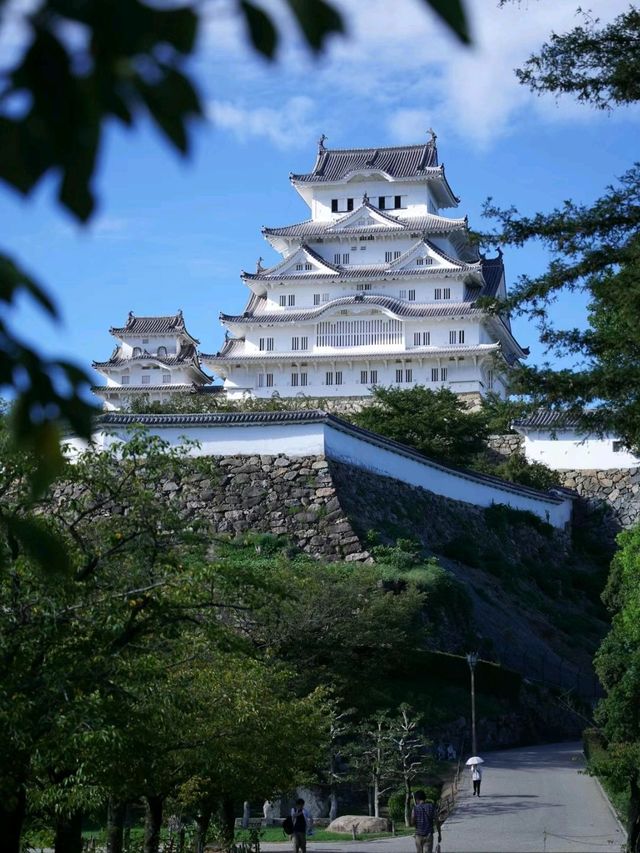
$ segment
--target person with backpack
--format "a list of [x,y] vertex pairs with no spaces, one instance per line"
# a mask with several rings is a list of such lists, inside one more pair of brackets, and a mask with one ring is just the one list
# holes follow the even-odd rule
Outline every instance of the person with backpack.
[[415,804],[412,810],[410,821],[411,826],[415,827],[415,837],[416,853],[433,853],[434,825],[436,826],[438,837],[438,844],[441,840],[441,831],[440,826],[436,818],[436,812],[434,804],[426,801],[426,796],[424,790],[417,790],[414,795]]
[[313,823],[313,819],[310,813],[305,807],[305,800],[299,797],[291,811],[291,826],[292,830],[291,834],[294,853],[306,853],[306,848],[307,836],[312,833]]

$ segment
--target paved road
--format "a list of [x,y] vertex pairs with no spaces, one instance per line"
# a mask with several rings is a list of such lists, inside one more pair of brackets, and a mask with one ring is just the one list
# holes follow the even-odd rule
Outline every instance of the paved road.
[[[443,828],[442,853],[592,853],[619,853],[625,838],[595,780],[581,772],[584,766],[580,743],[537,746],[529,748],[487,753],[480,799],[472,797],[470,780],[461,789],[456,809]],[[307,850],[319,853],[410,853],[414,849],[412,839],[407,837],[366,842],[310,843]],[[266,844],[261,847],[266,851],[284,850],[282,845]]]

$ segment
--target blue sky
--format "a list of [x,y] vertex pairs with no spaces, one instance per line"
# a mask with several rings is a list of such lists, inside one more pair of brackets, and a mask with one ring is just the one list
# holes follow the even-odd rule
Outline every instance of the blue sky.
[[[261,236],[260,226],[285,224],[306,218],[307,208],[287,181],[289,172],[307,171],[313,165],[318,135],[326,133],[328,148],[422,142],[430,126],[438,133],[439,154],[453,188],[462,199],[459,210],[444,212],[454,216],[468,214],[472,226],[480,226],[481,203],[489,194],[502,206],[514,204],[524,211],[545,210],[567,198],[588,202],[637,158],[639,111],[623,109],[610,116],[566,101],[535,97],[518,85],[513,72],[553,29],[561,32],[575,23],[576,0],[532,0],[498,9],[496,0],[469,0],[476,46],[469,50],[456,44],[419,0],[344,0],[338,3],[349,23],[349,38],[333,40],[325,56],[315,61],[302,48],[289,21],[282,18],[285,39],[279,62],[272,66],[249,53],[240,24],[224,1],[207,7],[207,21],[194,71],[209,118],[195,129],[192,156],[184,162],[173,154],[148,123],[133,134],[114,125],[109,131],[96,182],[101,208],[88,228],[80,228],[55,205],[53,181],[46,181],[28,201],[0,188],[0,248],[13,254],[56,295],[64,323],[55,327],[22,305],[14,317],[17,328],[48,353],[70,357],[84,366],[108,356],[114,343],[107,328],[123,323],[129,310],[139,314],[172,313],[182,307],[190,332],[200,339],[202,351],[217,351],[223,336],[217,313],[241,310],[247,292],[239,277],[241,269],[253,269],[258,255],[270,263],[277,258]],[[544,256],[540,249],[509,250],[505,257],[508,281],[543,268]],[[584,305],[572,296],[557,303],[554,314],[564,323],[581,324]],[[531,347],[533,362],[544,360],[533,328],[524,320],[515,321],[519,341]],[[591,2],[592,13],[607,21],[628,4],[614,0]]]

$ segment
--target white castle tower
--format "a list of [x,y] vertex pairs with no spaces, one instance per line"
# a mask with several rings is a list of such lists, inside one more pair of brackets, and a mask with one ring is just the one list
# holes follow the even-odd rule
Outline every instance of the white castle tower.
[[176,315],[137,317],[130,311],[125,327],[112,327],[109,331],[119,341],[109,360],[102,362],[93,362],[93,368],[106,378],[106,385],[92,387],[93,392],[102,399],[105,410],[116,410],[129,405],[131,401],[142,396],[150,402],[167,402],[173,393],[194,391],[211,382],[211,378],[200,367],[197,346],[199,341],[188,334],[181,310]]
[[258,261],[257,271],[241,275],[252,294],[242,315],[219,315],[228,332],[225,344],[217,355],[202,355],[203,362],[224,379],[224,389],[232,399],[248,393],[257,396],[361,397],[369,394],[372,385],[446,387],[459,394],[484,395],[490,390],[506,393],[505,367],[528,354],[512,336],[508,319],[486,313],[477,303],[480,297],[506,295],[502,253],[490,260],[480,256],[470,243],[467,219],[443,217],[441,211],[459,206],[438,159],[434,133],[424,145],[363,149],[327,149],[320,138],[315,166],[309,174],[291,174],[290,181],[310,208],[311,218],[295,225],[263,228],[264,236],[284,259],[266,270]]

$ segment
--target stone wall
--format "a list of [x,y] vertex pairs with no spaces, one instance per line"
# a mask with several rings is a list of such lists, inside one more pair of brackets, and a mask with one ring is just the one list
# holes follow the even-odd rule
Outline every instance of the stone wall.
[[[576,490],[583,502],[582,512],[588,515],[603,513],[605,527],[614,533],[619,528],[629,528],[640,521],[640,467],[630,469],[586,470],[563,470],[558,472],[561,476],[565,487]],[[581,508],[577,506],[578,514]]]
[[187,511],[213,522],[218,532],[236,535],[248,532],[288,536],[295,545],[312,555],[331,560],[344,559],[348,561],[367,560],[370,554],[363,552],[360,542],[343,510],[330,474],[328,462],[321,456],[292,458],[280,456],[207,457],[201,460],[179,480],[167,480],[161,486],[162,493],[172,499],[182,499]]
[[510,434],[493,435],[489,436],[487,443],[490,450],[501,456],[508,457],[517,453],[523,452],[524,442],[523,436],[514,433]]

